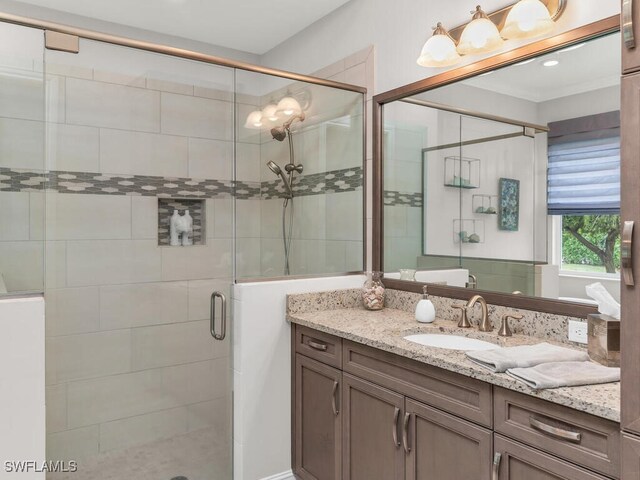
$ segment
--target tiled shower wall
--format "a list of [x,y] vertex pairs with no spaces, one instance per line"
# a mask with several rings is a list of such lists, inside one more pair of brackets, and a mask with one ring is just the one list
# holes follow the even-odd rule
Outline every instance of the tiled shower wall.
[[[209,296],[214,289],[228,293],[232,275],[232,232],[233,113],[231,72],[216,73],[228,82],[228,91],[145,77],[131,77],[87,68],[64,66],[65,57],[48,53],[47,94],[53,117],[47,127],[47,141],[56,148],[48,152],[48,166],[57,178],[46,197],[47,268],[54,273],[47,286],[47,401],[48,457],[79,459],[212,426],[220,433],[221,442],[229,437],[230,402],[229,387],[229,343],[213,341],[208,334]],[[158,196],[205,198],[205,243],[189,247],[158,247]],[[239,148],[239,179],[252,181],[250,165],[258,166],[255,150]]]

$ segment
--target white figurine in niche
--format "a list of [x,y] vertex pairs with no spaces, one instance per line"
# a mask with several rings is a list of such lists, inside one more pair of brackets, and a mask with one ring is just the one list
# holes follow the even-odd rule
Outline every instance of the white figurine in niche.
[[170,220],[170,246],[188,246],[193,244],[191,236],[193,232],[193,220],[189,213],[188,209],[183,216],[180,215],[178,210],[174,209],[173,213]]

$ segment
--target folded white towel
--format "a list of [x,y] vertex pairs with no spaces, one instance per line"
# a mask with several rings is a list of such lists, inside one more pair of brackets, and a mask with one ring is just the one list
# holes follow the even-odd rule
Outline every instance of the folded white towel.
[[580,362],[557,362],[541,364],[530,368],[515,368],[507,370],[507,374],[529,386],[534,389],[544,389],[571,386],[588,385],[615,382],[620,380],[620,368],[607,367],[588,361]]
[[507,371],[508,369],[520,367],[524,368],[533,366],[544,363],[557,362],[588,361],[589,359],[587,352],[557,346],[546,343],[541,343],[534,345],[528,345],[512,347],[506,347],[482,351],[469,351],[465,353],[471,360],[478,364],[495,372],[500,373]]

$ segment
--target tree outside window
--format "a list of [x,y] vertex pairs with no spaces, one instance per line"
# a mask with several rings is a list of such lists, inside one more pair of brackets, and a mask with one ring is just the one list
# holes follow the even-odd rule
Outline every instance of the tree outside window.
[[620,270],[620,216],[612,214],[596,214],[592,215],[562,215],[562,269],[572,271],[606,273],[614,274]]

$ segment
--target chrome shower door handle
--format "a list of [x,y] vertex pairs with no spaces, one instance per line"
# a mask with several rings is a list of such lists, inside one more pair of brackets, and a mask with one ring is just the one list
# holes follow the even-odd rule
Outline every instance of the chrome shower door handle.
[[633,18],[633,0],[623,0],[621,12],[622,12],[622,33],[625,46],[628,50],[635,49],[635,40]]
[[[210,333],[214,339],[222,341],[226,336],[226,298],[224,294],[218,291],[214,291],[211,296],[210,301]],[[221,298],[221,329],[220,334],[216,333],[216,312],[215,314],[216,306],[216,298]]]
[[630,286],[634,286],[633,267],[633,235],[634,221],[625,221],[623,225],[621,240],[620,250],[622,277],[625,285]]

